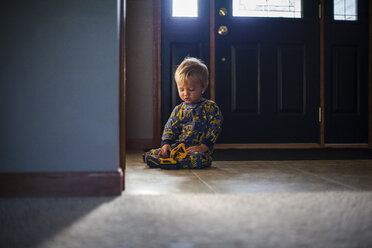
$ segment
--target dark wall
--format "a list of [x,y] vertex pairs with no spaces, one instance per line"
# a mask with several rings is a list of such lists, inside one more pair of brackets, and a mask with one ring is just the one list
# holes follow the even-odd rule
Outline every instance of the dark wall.
[[9,171],[19,172],[36,171],[110,171],[119,169],[118,111],[119,57],[119,46],[117,0],[8,0],[0,7],[0,26],[1,30],[0,51],[0,172]]

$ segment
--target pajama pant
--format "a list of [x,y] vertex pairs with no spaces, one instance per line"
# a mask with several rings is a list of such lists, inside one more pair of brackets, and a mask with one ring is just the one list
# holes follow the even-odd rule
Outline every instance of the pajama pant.
[[178,160],[176,156],[175,160],[177,161],[177,164],[162,164],[160,163],[160,159],[157,158],[158,153],[160,152],[160,148],[156,149],[153,149],[143,154],[143,158],[144,162],[146,162],[148,166],[152,168],[171,169],[200,169],[208,167],[211,165],[212,159],[210,155],[206,153],[200,152],[192,152],[188,153],[186,157],[184,159]]

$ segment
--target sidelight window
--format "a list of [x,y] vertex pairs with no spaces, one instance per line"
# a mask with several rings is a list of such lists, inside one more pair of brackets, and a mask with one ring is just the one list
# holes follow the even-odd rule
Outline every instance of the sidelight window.
[[302,0],[233,0],[233,16],[240,17],[256,17],[289,18],[302,18]]

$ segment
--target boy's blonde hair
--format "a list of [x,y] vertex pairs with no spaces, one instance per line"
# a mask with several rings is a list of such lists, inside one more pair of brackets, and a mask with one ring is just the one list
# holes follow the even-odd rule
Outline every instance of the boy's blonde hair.
[[190,79],[193,80],[200,82],[203,88],[206,89],[208,85],[208,69],[206,65],[200,60],[196,58],[190,57],[186,57],[178,67],[175,73],[175,79],[177,84],[179,84],[183,85],[186,81]]

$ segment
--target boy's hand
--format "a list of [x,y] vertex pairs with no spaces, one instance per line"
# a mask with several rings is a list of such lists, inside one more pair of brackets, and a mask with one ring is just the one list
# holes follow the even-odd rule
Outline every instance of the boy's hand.
[[164,144],[161,148],[160,152],[158,153],[157,158],[161,157],[160,156],[165,158],[169,157],[169,155],[171,150],[171,146],[168,144]]
[[189,147],[185,150],[189,153],[190,152],[204,152],[204,153],[208,151],[209,150],[208,146],[204,145],[206,144],[200,144],[202,145],[192,146]]

